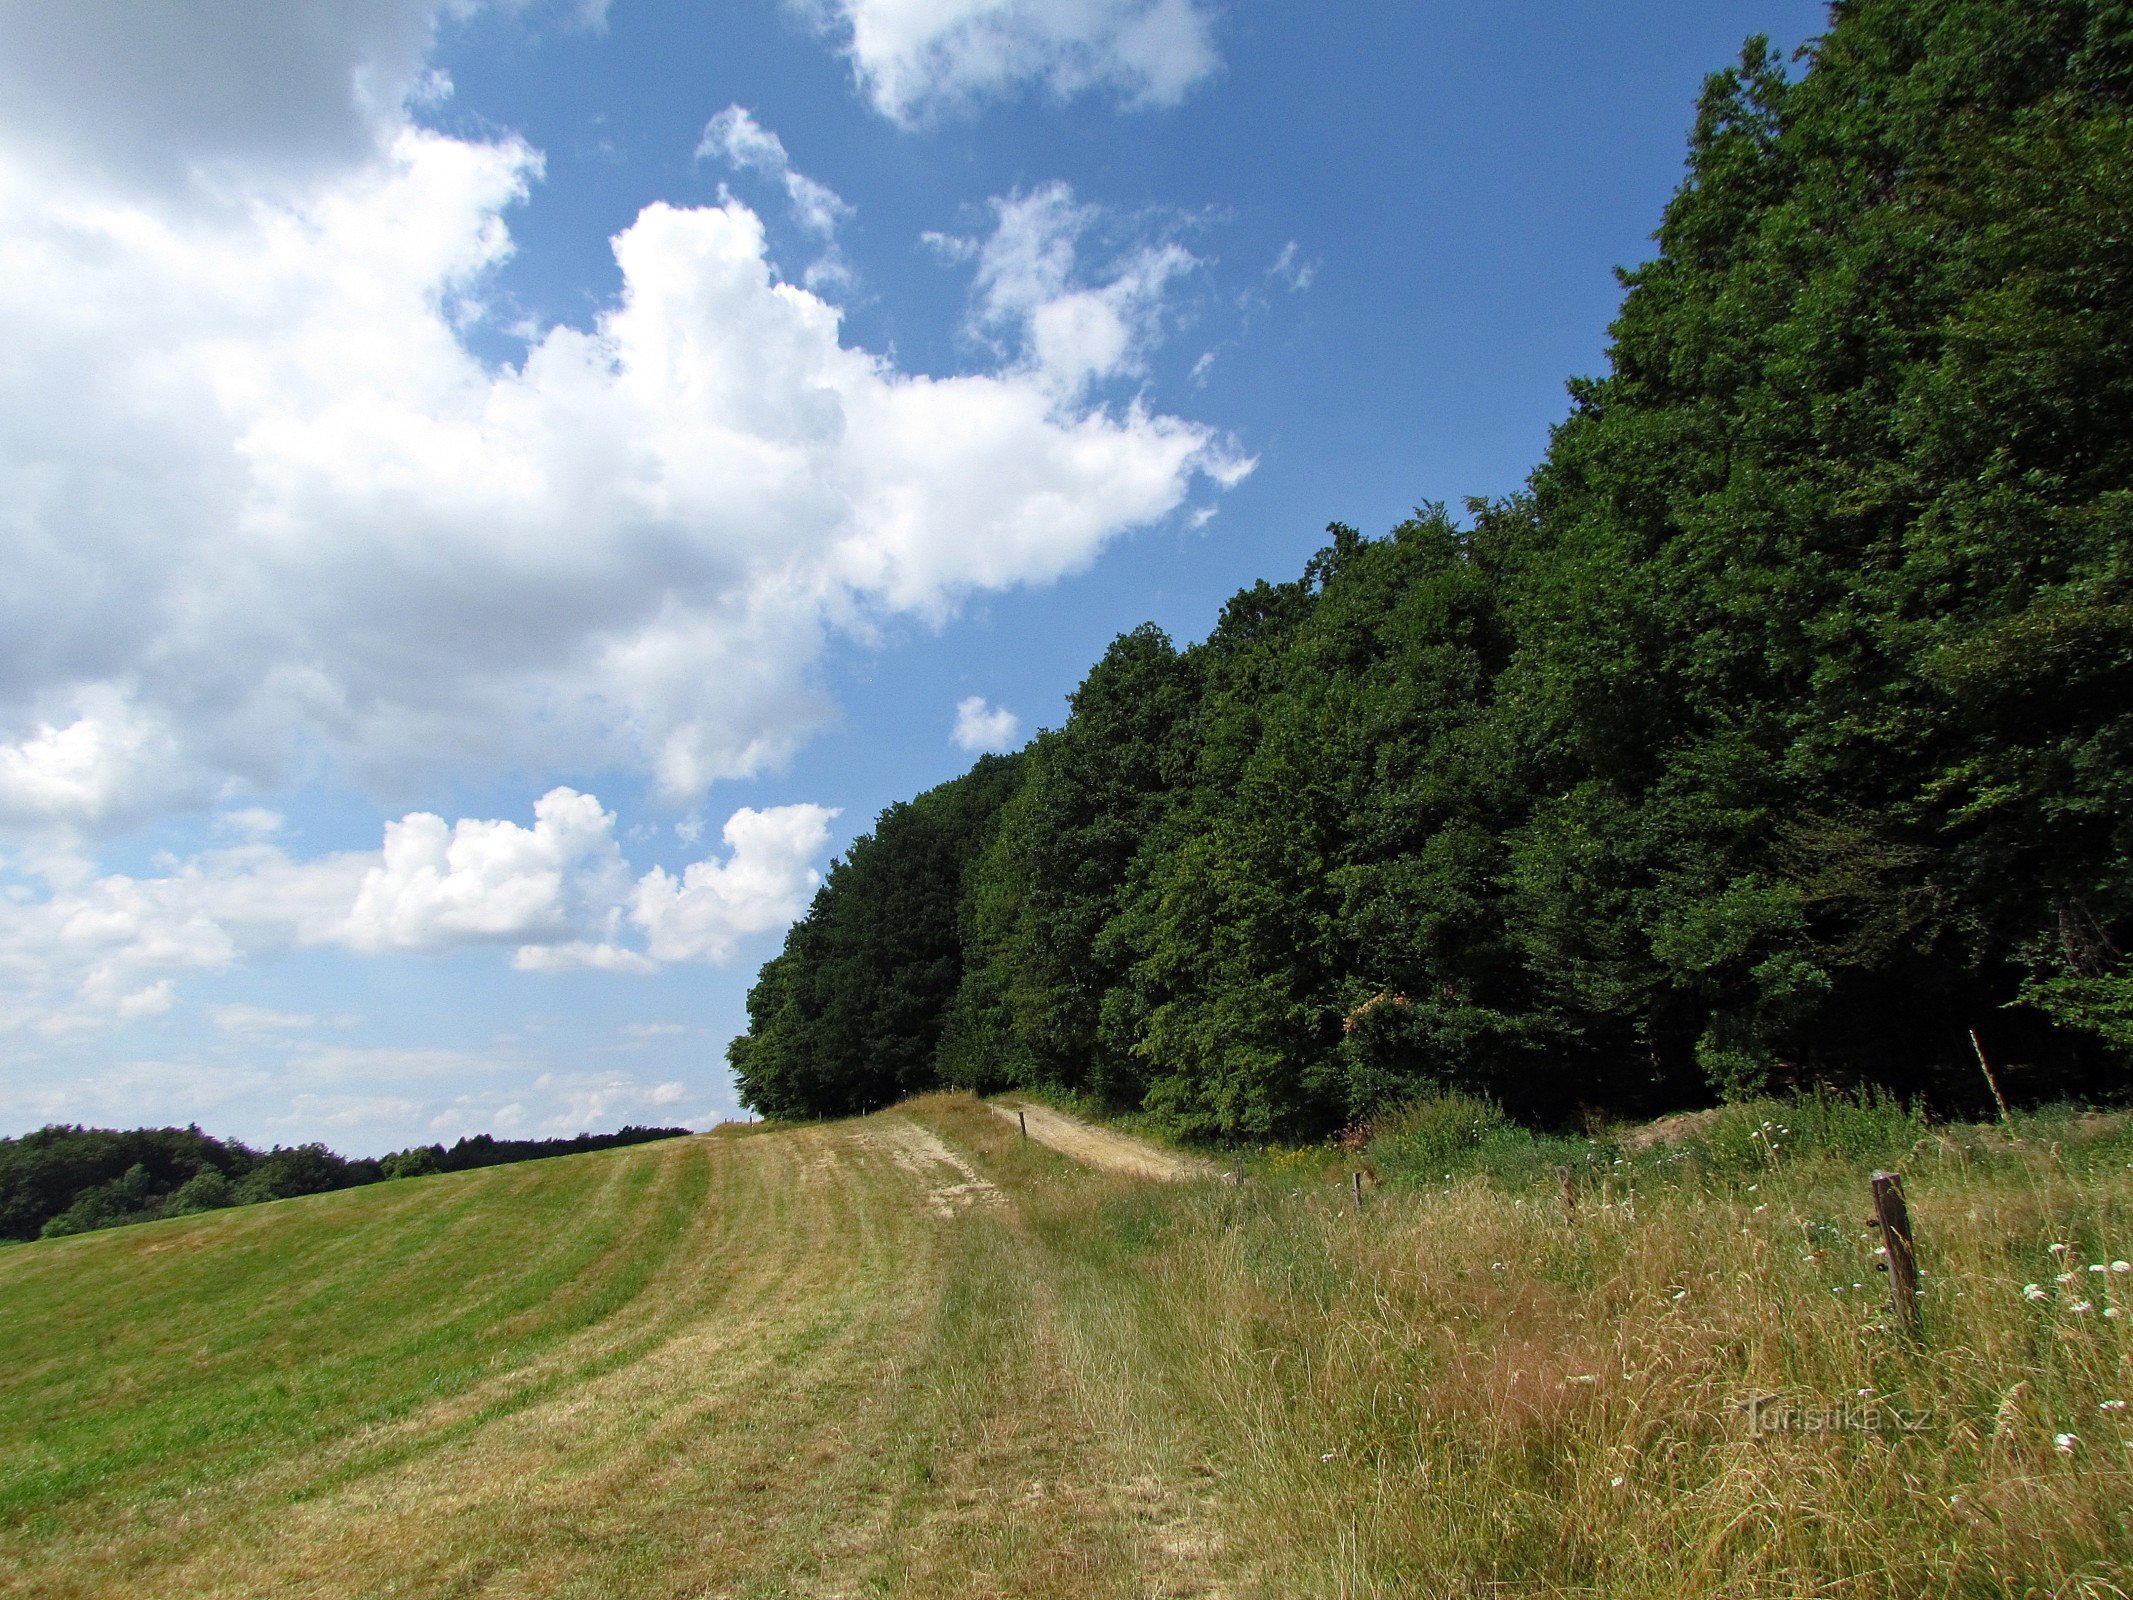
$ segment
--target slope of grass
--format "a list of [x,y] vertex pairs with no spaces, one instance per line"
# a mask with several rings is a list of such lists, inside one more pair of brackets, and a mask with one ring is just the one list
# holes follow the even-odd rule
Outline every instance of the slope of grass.
[[[1153,1185],[1078,1168],[967,1098],[940,1096],[857,1122],[714,1137],[396,1185],[0,1251],[0,1590],[43,1595],[1468,1595],[2118,1595],[2132,1566],[2133,1308],[2133,1152],[2122,1124],[2070,1116],[2003,1131],[1915,1127],[1893,1108],[1778,1105],[1725,1114],[1655,1148],[1628,1138],[1524,1150],[1499,1132],[1459,1133],[1472,1108],[1424,1108],[1380,1132],[1385,1182],[1357,1213],[1337,1157],[1254,1157],[1248,1184]],[[1923,1347],[1893,1329],[1864,1221],[1869,1166],[1905,1171],[1927,1280]],[[1565,1216],[1551,1158],[1577,1154],[1577,1213]]]

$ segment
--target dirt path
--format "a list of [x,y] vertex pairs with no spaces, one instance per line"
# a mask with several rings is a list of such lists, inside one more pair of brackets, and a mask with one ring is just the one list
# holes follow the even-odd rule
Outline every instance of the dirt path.
[[1168,1182],[1200,1181],[1221,1175],[1212,1162],[1166,1150],[1130,1136],[1111,1131],[1043,1105],[1012,1099],[989,1101],[991,1111],[1005,1121],[1019,1124],[1025,1117],[1028,1136],[1087,1165],[1110,1172]]

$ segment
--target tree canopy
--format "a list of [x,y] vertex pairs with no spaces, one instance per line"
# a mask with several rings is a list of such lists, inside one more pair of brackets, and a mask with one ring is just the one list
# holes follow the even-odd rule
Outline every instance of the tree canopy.
[[1654,259],[1626,274],[1605,376],[1580,380],[1525,493],[1454,514],[1432,506],[1377,540],[1340,527],[1298,580],[1238,594],[1205,642],[1180,650],[1151,626],[1120,637],[1075,695],[1063,726],[884,817],[836,871],[757,986],[734,1058],[749,1103],[782,1116],[856,1111],[929,1084],[1054,1084],[1213,1138],[1321,1131],[1427,1088],[1478,1089],[1532,1115],[1640,1109],[1806,1081],[1865,1082],[1962,1101],[1972,1094],[1971,1028],[2034,1095],[2122,1087],[2133,1037],[2133,303],[2133,6],[2106,0],[1852,0],[1794,64],[1756,40],[1706,85]]

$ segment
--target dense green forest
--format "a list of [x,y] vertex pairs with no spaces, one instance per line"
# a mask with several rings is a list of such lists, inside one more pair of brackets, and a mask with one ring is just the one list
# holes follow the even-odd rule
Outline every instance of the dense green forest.
[[0,1241],[55,1237],[245,1204],[347,1188],[394,1178],[421,1176],[641,1143],[686,1134],[687,1129],[628,1126],[615,1133],[535,1140],[499,1140],[487,1134],[459,1138],[453,1145],[414,1146],[378,1159],[342,1157],[319,1143],[260,1152],[236,1140],[218,1140],[195,1127],[117,1130],[53,1124],[18,1138],[0,1138]]
[[885,814],[837,865],[754,989],[732,1057],[746,1102],[773,1116],[841,1115],[932,1085],[1045,1085],[1149,1113],[1190,1137],[1312,1135],[1432,1088],[1480,1091],[1532,1118],[1643,1110],[1814,1082],[1875,1082],[1955,1110],[1983,1093],[1969,1030],[2028,1097],[2119,1091],[2133,1051],[2133,249],[2133,7],[2120,0],[1856,0],[1795,63],[1751,40],[1738,66],[1708,80],[1655,259],[1626,274],[1605,377],[1583,380],[1523,494],[1418,514],[1380,539],[1339,527],[1298,579],[1237,594],[1203,643],[1181,650],[1152,625],[1118,638],[1074,695],[1063,726]]

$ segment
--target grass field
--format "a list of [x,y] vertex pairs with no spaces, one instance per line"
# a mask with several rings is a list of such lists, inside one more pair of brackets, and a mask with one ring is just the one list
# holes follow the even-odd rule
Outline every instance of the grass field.
[[[941,1096],[845,1125],[753,1130],[394,1184],[0,1250],[0,1591],[41,1596],[370,1595],[766,1596],[2123,1595],[2133,1584],[2133,1278],[2133,1141],[2118,1124],[2063,1119],[2015,1141],[1979,1130],[1933,1130],[1901,1148],[1927,1279],[1923,1349],[1892,1329],[1863,1222],[1868,1148],[1909,1128],[1764,1137],[1743,1115],[1680,1148],[1583,1150],[1574,1222],[1533,1151],[1409,1131],[1383,1148],[1442,1168],[1352,1203],[1333,1155],[1256,1152],[1249,1183],[1157,1184],[1080,1167],[971,1100]],[[1740,1403],[1773,1396],[1778,1429],[1756,1432]]]

